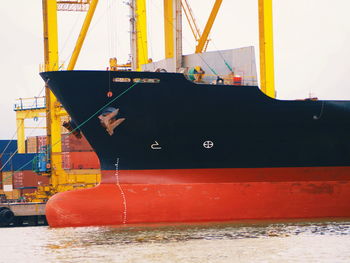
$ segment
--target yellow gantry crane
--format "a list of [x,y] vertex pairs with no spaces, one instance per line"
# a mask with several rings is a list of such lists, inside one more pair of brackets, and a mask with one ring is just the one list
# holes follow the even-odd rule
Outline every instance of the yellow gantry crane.
[[[61,123],[59,116],[57,115],[57,111],[60,104],[59,103],[54,95],[50,90],[46,84],[45,88],[46,102],[47,135],[47,151],[49,155],[49,161],[51,176],[50,180],[51,186],[50,192],[52,193],[60,191],[59,184],[66,185],[67,177],[65,172],[62,168],[62,158],[61,154],[62,150],[61,145],[61,131],[60,127]],[[57,71],[59,67],[58,47],[57,20],[57,2],[54,0],[42,0],[43,10],[44,40],[44,59],[45,71]]]
[[[40,118],[46,118],[46,108],[45,97],[36,97],[32,98],[22,98],[18,99],[15,105],[14,110],[16,113],[17,135],[18,153],[26,153],[25,140],[25,129],[32,128],[30,129],[37,128],[35,129],[42,128],[47,128],[45,127],[25,127],[25,119],[33,119],[37,120]],[[67,116],[67,112],[65,111],[63,107],[58,107],[60,108],[58,114],[60,116]]]
[[[67,70],[73,70],[78,57],[89,26],[95,10],[98,0],[59,1],[53,0],[42,0],[43,14],[44,36],[44,51],[45,71],[57,71],[59,67],[58,38],[57,11],[86,11],[87,13],[72,56],[69,63]],[[76,181],[73,177],[76,176],[67,172],[62,168],[61,125],[62,107],[46,84],[45,92],[46,102],[47,136],[47,148],[49,159],[50,186],[39,188],[37,194],[37,199],[46,199],[54,193],[72,189]],[[92,185],[84,184],[82,187],[91,186],[97,181],[93,180]],[[96,178],[96,174],[92,176]],[[88,179],[85,183],[89,183]]]

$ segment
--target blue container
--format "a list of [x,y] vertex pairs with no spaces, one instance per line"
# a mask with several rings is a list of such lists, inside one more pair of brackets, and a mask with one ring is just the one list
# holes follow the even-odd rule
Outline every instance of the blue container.
[[6,162],[6,164],[2,171],[13,171],[32,170],[33,168],[33,161],[35,157],[36,159],[36,154],[15,154],[11,159],[11,154],[9,153],[5,153],[0,159],[0,169]]
[[[17,140],[0,140],[0,155],[5,150],[4,154],[5,153],[13,153],[17,151]],[[6,147],[6,151],[5,149]]]

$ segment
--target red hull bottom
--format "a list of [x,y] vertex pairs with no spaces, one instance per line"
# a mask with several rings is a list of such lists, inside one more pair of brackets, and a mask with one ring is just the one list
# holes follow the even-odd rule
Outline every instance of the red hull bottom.
[[[46,216],[51,227],[92,226],[146,223],[175,222],[193,222],[226,221],[249,219],[259,220],[278,219],[315,218],[340,217],[350,217],[350,169],[346,167],[337,167],[333,168],[277,168],[266,175],[266,169],[216,169],[217,175],[213,177],[211,182],[198,182],[198,175],[196,170],[192,170],[196,182],[154,183],[124,183],[120,184],[108,183],[102,183],[95,188],[65,192],[54,195],[48,202],[46,206]],[[238,175],[240,170],[251,171],[245,181]],[[142,175],[146,181],[158,172],[150,171],[148,175],[144,170]],[[115,171],[104,171],[104,179],[115,176]],[[222,174],[233,174],[227,182],[222,182]],[[296,181],[291,180],[294,172]],[[260,181],[261,177],[264,177],[265,181]],[[189,176],[189,169],[185,174]],[[184,170],[178,170],[180,174]],[[121,170],[118,176],[123,174]]]

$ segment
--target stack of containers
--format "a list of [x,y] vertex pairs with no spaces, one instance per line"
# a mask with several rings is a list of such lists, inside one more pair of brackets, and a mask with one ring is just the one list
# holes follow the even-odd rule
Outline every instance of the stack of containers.
[[12,179],[13,173],[7,169],[12,165],[6,163],[12,154],[16,152],[17,148],[17,141],[15,140],[0,140],[0,193],[1,197],[5,194],[7,199],[13,199],[13,190]]
[[25,153],[27,154],[13,154],[13,152],[9,152],[5,151],[0,158],[0,162],[2,169],[1,173],[2,189],[7,198],[15,200],[20,198],[24,194],[29,193],[33,193],[39,185],[49,184],[49,177],[40,176],[32,171],[33,164],[33,160],[37,154]]
[[26,141],[26,153],[37,153],[38,145],[37,140],[38,142],[37,136],[31,136],[33,137],[28,137]]
[[26,144],[26,153],[35,153],[42,152],[44,149],[46,145],[47,136],[30,136],[32,137],[27,137]]
[[[71,134],[65,133],[67,134],[62,134],[61,140],[62,150],[62,168],[67,170],[80,169],[100,169],[100,164],[97,156],[88,142],[84,136],[80,139]],[[26,141],[26,153],[36,153],[43,152],[47,143],[47,136],[34,136],[32,137],[28,137]]]
[[47,136],[37,136],[37,152],[41,152],[45,151],[47,143]]
[[81,139],[77,138],[72,134],[62,134],[62,165],[63,169],[69,169],[67,170],[78,169],[100,169],[100,164],[97,156],[88,142],[83,135]]
[[49,178],[47,177],[38,175],[38,174],[31,170],[21,170],[23,171],[18,171],[14,172],[13,179],[13,188],[16,189],[20,190],[20,195],[26,194],[28,193],[32,193],[36,190],[38,186],[44,185],[48,185],[49,183]]

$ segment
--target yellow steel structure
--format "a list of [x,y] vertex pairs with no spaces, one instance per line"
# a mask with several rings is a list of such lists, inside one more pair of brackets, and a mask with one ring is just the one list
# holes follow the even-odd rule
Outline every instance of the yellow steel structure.
[[207,43],[208,37],[213,24],[216,18],[216,16],[219,10],[222,3],[222,0],[216,0],[213,7],[210,15],[207,22],[202,35],[201,36],[196,47],[195,53],[202,53],[206,43]]
[[136,54],[136,64],[137,68],[135,68],[139,71],[142,70],[142,65],[148,63],[148,53],[147,32],[147,23],[146,4],[146,0],[136,0],[135,2],[136,6],[135,8],[136,28],[136,45],[137,49]]
[[273,11],[272,0],[259,0],[259,35],[260,57],[260,82],[261,90],[268,96],[275,99],[274,74],[274,58],[273,35]]
[[[29,128],[30,127],[25,127],[24,124],[25,119],[31,119],[35,118],[46,117],[47,110],[45,109],[25,109],[23,110],[15,110],[16,112],[17,133],[18,154],[19,153],[25,153],[25,128]],[[58,111],[57,114],[59,117],[68,115],[64,108],[60,107],[59,113]],[[39,127],[31,127],[31,129],[36,129]]]
[[17,147],[18,153],[25,153],[25,135],[24,122],[24,118],[18,118],[18,116],[16,116],[17,134]]
[[[208,39],[209,34],[218,12],[222,3],[222,0],[216,0],[202,35],[197,25],[187,0],[182,0],[181,4],[184,11],[193,34],[197,42],[197,45],[195,51],[197,53],[202,53],[206,48],[209,40]],[[164,23],[165,45],[165,58],[170,58],[174,57],[174,30],[175,26],[174,17],[174,11],[173,9],[175,0],[164,0]]]
[[[61,143],[61,122],[60,117],[65,114],[60,104],[46,85],[46,110],[47,126],[48,148],[50,156],[50,174],[51,178],[50,182],[50,186],[39,187],[33,200],[41,200],[46,199],[54,193],[70,190],[76,188],[81,188],[90,187],[96,184],[100,179],[100,175],[99,171],[93,171],[88,174],[76,176],[76,173],[68,173],[62,168]],[[42,0],[43,8],[44,46],[45,71],[56,71],[59,69],[58,64],[58,40],[57,17],[57,0]],[[90,2],[90,6],[84,22],[67,70],[73,70],[78,57],[97,4],[99,0],[86,1]],[[34,114],[33,110],[29,115]],[[27,114],[23,112],[22,114]]]
[[174,21],[173,12],[173,0],[164,0],[164,26],[165,46],[165,58],[170,58],[174,57],[174,46],[173,19]]
[[[17,135],[18,153],[25,153],[25,129],[30,127],[24,127],[25,118],[26,119],[41,118],[46,117],[46,110],[44,101],[38,103],[38,99],[43,99],[46,97],[36,97],[34,98],[23,98],[19,99],[20,102],[15,105],[16,118],[17,130]],[[63,107],[59,107],[59,112],[56,113],[60,116],[68,116],[67,112],[65,111]],[[33,127],[30,129],[37,129],[38,127]],[[24,105],[21,103],[26,101]],[[39,127],[41,128],[47,128],[45,127]],[[30,102],[28,105],[28,100]]]
[[17,134],[17,145],[18,153],[25,153],[25,128],[24,123],[25,119],[34,118],[45,117],[46,115],[46,109],[32,109],[28,110],[21,110],[16,111]]
[[88,30],[95,11],[96,7],[98,3],[98,0],[91,0],[89,9],[87,13],[82,27],[79,36],[77,40],[76,45],[69,63],[67,70],[73,70],[75,66],[76,62],[81,50],[84,41]]
[[[53,93],[50,90],[46,83],[46,107],[47,129],[48,152],[50,156],[51,179],[52,191],[60,191],[60,185],[63,185],[67,183],[67,177],[65,172],[62,168],[61,145],[61,138],[60,117],[56,114],[60,105]],[[57,4],[56,0],[42,0],[43,8],[44,39],[44,51],[45,71],[58,71],[58,42],[57,9]]]
[[[260,60],[260,80],[261,90],[267,95],[275,99],[274,74],[274,60],[273,37],[273,23],[272,0],[258,0],[259,14],[259,38]],[[164,21],[165,43],[165,58],[170,58],[174,57],[174,27],[173,2],[174,0],[164,0]],[[195,53],[201,53],[206,47],[206,43],[208,43],[208,37],[213,24],[223,0],[216,0],[204,30],[198,41]],[[190,20],[188,19],[195,38],[199,31],[194,27],[192,28]],[[187,4],[186,0],[182,0],[182,5]],[[184,7],[187,18],[189,17]]]
[[181,2],[182,10],[183,10],[185,14],[190,27],[193,35],[196,41],[200,40],[201,32],[194,17],[192,10],[190,6],[187,1],[188,0],[181,0]]
[[[188,0],[181,0],[181,2],[182,8],[185,14],[190,27],[193,35],[198,45],[199,38],[200,39],[202,34],[197,23],[195,19],[191,8],[187,1]],[[208,44],[210,40],[208,37],[203,48],[203,52],[205,52],[207,48]]]

